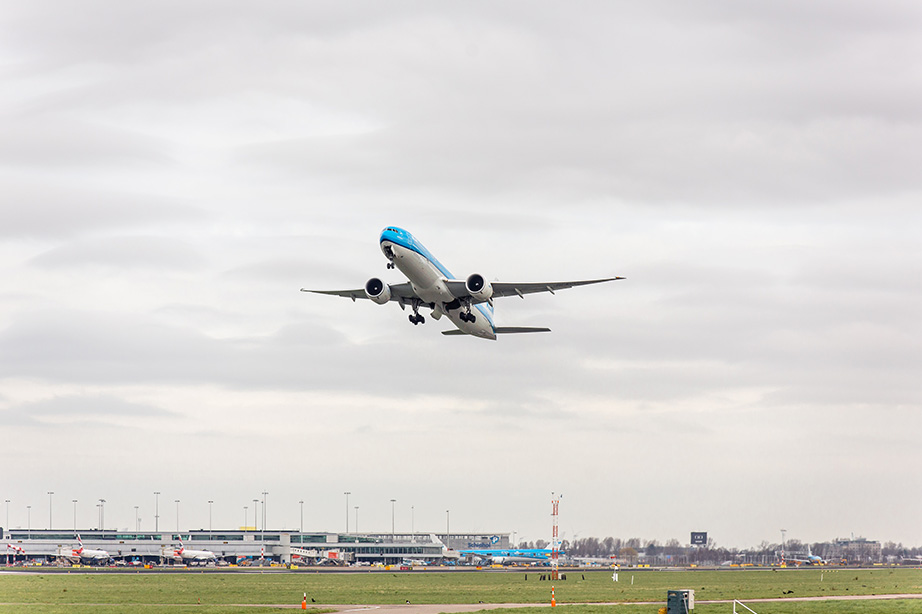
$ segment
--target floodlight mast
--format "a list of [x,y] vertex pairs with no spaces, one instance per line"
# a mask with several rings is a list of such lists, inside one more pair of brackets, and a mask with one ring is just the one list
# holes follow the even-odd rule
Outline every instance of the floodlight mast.
[[552,491],[552,518],[553,522],[552,535],[551,568],[551,579],[556,581],[559,577],[559,538],[558,515],[559,502],[560,496],[555,495]]
[[785,535],[787,531],[786,529],[781,529],[782,538],[781,543],[781,566],[784,567],[786,566],[785,555]]

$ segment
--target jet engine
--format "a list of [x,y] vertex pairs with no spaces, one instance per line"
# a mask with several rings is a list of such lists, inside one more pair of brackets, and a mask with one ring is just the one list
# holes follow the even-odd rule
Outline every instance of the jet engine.
[[370,278],[365,285],[365,292],[367,297],[372,301],[380,305],[386,304],[391,298],[391,291],[389,285],[378,278]]
[[477,303],[487,301],[493,296],[493,289],[490,283],[480,274],[474,273],[469,276],[465,283],[465,289]]

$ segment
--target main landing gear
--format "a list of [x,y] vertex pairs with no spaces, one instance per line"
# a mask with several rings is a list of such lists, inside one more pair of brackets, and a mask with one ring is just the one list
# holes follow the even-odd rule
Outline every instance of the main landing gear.
[[415,325],[421,324],[425,322],[425,318],[417,313],[418,314],[411,314],[407,317],[411,323]]
[[409,314],[408,318],[411,323],[415,325],[421,324],[425,322],[425,318],[419,314],[418,310],[421,303],[422,302],[418,300],[414,300],[412,303],[413,314]]
[[467,322],[472,323],[476,322],[476,316],[472,312],[469,302],[466,306],[466,311],[463,311],[459,314],[459,318],[463,321]]

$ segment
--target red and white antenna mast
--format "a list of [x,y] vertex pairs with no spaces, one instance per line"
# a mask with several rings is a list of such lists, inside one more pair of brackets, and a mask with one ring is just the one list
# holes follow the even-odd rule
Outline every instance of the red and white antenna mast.
[[553,527],[552,531],[551,572],[551,580],[558,580],[559,550],[560,543],[559,538],[558,513],[559,503],[559,497],[552,492],[552,513]]

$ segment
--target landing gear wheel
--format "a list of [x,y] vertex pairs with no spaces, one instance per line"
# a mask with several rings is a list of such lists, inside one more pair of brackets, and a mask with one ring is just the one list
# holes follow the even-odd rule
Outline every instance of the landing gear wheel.
[[477,318],[476,317],[475,315],[471,314],[467,314],[467,319],[469,323],[475,323]]
[[408,317],[409,322],[417,326],[418,322],[415,315],[411,314]]

